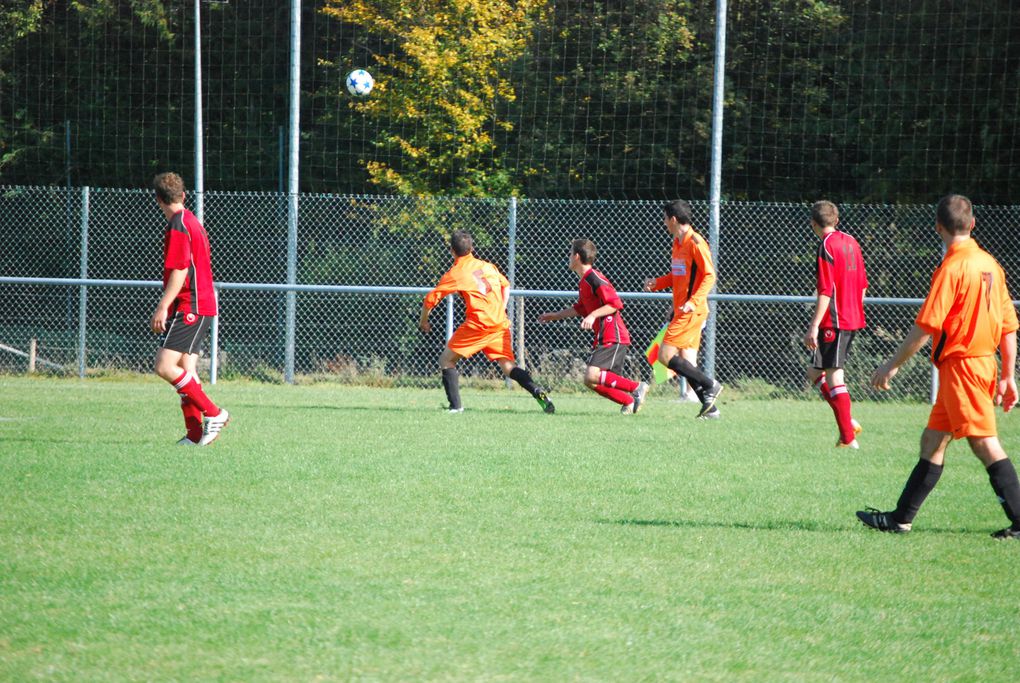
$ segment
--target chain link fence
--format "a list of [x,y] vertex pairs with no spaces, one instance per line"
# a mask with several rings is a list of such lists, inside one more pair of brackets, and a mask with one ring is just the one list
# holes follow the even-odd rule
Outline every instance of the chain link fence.
[[[287,344],[292,340],[294,379],[392,386],[439,387],[437,360],[445,341],[443,328],[460,323],[463,308],[459,301],[433,311],[433,334],[421,335],[416,326],[422,296],[453,262],[443,237],[459,227],[475,234],[477,254],[507,272],[516,293],[510,310],[520,358],[540,382],[555,390],[579,388],[592,337],[573,320],[538,324],[539,313],[569,306],[576,298],[577,279],[567,267],[569,244],[574,237],[590,237],[600,248],[596,266],[611,279],[626,303],[624,315],[634,341],[627,369],[632,377],[651,377],[642,352],[670,315],[670,294],[641,294],[643,280],[668,272],[670,247],[659,202],[421,198],[378,196],[301,195],[298,204],[293,328],[287,327],[288,197],[279,193],[206,192],[203,205],[221,303],[214,358],[217,377],[282,381],[288,370]],[[25,373],[30,354],[38,371],[83,374],[150,371],[156,345],[147,323],[160,292],[163,218],[149,190],[0,187],[0,211],[9,227],[0,248],[0,373]],[[810,395],[803,373],[810,357],[800,341],[811,316],[817,241],[809,226],[807,205],[723,202],[718,245],[714,372],[737,396],[784,397]],[[856,339],[846,373],[853,394],[883,400],[928,400],[932,373],[922,358],[900,371],[893,392],[874,394],[865,384],[876,364],[890,355],[909,328],[943,250],[934,230],[934,206],[843,205],[841,226],[861,242],[869,274],[868,327]],[[977,238],[1003,265],[1015,297],[1020,286],[1019,207],[977,207]],[[466,386],[503,386],[497,368],[480,355],[461,364]],[[696,229],[707,234],[708,204],[695,202]],[[210,373],[208,348],[203,373]]]

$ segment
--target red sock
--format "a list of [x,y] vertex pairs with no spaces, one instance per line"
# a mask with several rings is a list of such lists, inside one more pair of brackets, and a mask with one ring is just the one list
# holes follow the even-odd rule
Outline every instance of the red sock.
[[186,397],[203,413],[207,416],[212,417],[219,415],[220,410],[205,394],[196,376],[188,371],[184,371],[172,384],[177,391],[182,397]]
[[826,401],[831,403],[831,397],[829,388],[826,381],[826,377],[823,373],[815,382],[815,386],[820,392],[823,397]]
[[632,392],[637,389],[639,383],[624,377],[617,375],[609,370],[603,370],[600,374],[599,385],[613,389],[621,389],[626,392]]
[[851,419],[851,399],[845,385],[839,385],[831,388],[830,393],[830,404],[832,407],[840,433],[840,439],[842,443],[849,443],[854,440],[855,435]]
[[202,412],[187,396],[181,395],[181,407],[187,432],[187,438],[197,443],[203,434],[202,423]]
[[627,405],[633,402],[634,399],[632,395],[628,392],[605,386],[599,385],[592,388],[595,392],[621,405]]

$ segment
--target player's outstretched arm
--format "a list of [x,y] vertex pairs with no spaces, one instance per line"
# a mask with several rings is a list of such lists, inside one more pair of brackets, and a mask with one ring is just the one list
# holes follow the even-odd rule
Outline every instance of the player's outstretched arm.
[[572,317],[576,317],[579,315],[575,309],[571,307],[572,308],[566,308],[559,311],[542,313],[538,317],[538,322],[548,322],[561,320]]
[[1001,359],[1000,379],[997,385],[995,400],[996,405],[1001,405],[1004,411],[1008,413],[1017,404],[1018,396],[1015,375],[1017,332],[1014,331],[1003,335],[1000,340],[999,348]]
[[876,369],[871,378],[871,384],[875,389],[886,390],[890,389],[890,382],[901,366],[921,349],[929,340],[931,335],[916,324],[914,324],[908,334],[892,357]]
[[423,304],[420,314],[418,326],[421,331],[425,333],[429,333],[431,329],[429,319],[431,309]]

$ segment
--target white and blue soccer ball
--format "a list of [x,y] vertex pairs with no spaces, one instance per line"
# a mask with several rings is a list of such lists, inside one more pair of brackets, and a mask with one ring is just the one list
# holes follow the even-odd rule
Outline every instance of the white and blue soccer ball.
[[363,69],[356,69],[347,74],[346,79],[346,86],[349,93],[356,97],[365,97],[371,92],[374,86],[374,79],[370,73]]

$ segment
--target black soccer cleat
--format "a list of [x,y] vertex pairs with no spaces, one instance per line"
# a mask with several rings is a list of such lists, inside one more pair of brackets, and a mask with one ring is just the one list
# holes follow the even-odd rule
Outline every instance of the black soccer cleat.
[[911,531],[912,524],[908,523],[899,523],[894,520],[892,516],[892,512],[883,512],[870,507],[863,511],[857,511],[856,514],[862,523],[871,528],[879,531],[893,533],[906,533]]
[[700,420],[716,420],[721,418],[721,413],[716,405],[713,408],[706,412],[700,413],[696,417],[695,419]]
[[549,398],[546,391],[542,390],[535,397],[536,400],[546,414],[553,414],[555,411],[555,407],[553,403]]
[[715,406],[718,397],[722,392],[723,386],[720,382],[713,380],[712,386],[704,391],[701,396],[702,404],[702,408],[697,417],[702,417],[711,412]]
[[1011,539],[1020,541],[1020,531],[1009,527],[997,531],[991,534],[992,538],[999,540],[1007,540]]

